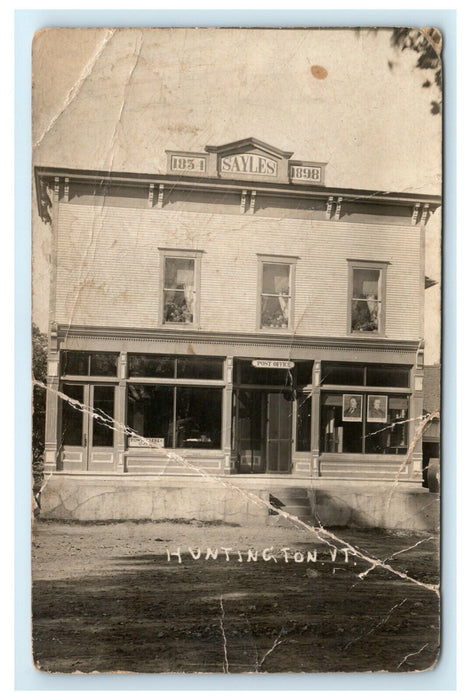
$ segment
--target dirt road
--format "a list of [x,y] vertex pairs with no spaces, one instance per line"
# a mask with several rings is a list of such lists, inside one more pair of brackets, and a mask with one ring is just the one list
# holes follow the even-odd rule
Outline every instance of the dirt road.
[[[438,582],[437,536],[379,531],[333,530],[342,543],[327,544],[300,528],[269,527],[260,529],[191,523],[145,523],[73,524],[37,521],[34,526],[33,553],[33,630],[35,663],[40,670],[55,672],[194,672],[233,673],[250,672],[403,671],[426,670],[434,664],[438,654],[439,623],[437,594],[428,587]],[[375,558],[393,568],[395,574],[383,566],[373,566]]]

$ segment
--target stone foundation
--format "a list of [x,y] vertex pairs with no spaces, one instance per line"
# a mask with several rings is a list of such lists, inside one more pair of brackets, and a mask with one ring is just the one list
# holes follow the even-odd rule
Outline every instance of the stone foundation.
[[[320,480],[280,478],[224,477],[224,484],[199,478],[161,477],[126,475],[73,475],[54,473],[46,476],[40,499],[40,514],[42,518],[79,521],[146,520],[193,520],[264,526],[287,520],[271,512],[269,505],[271,495],[273,504],[282,503],[283,510],[310,523],[327,527],[353,527],[429,531],[437,531],[439,527],[439,495],[431,493],[419,486],[403,483]],[[287,493],[294,495],[288,503]],[[257,496],[262,502],[254,502]]]

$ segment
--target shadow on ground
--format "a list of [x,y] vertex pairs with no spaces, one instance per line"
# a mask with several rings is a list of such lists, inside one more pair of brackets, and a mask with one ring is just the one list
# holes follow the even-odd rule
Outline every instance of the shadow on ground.
[[[240,561],[232,552],[228,562],[224,555],[205,561],[205,549],[197,561],[185,550],[181,563],[161,553],[118,554],[112,550],[100,572],[56,579],[37,579],[33,586],[33,631],[35,663],[40,670],[55,672],[91,671],[172,672],[270,672],[412,671],[429,669],[438,656],[439,610],[437,595],[419,584],[408,582],[378,567],[363,578],[357,576],[369,568],[367,563],[350,556],[348,562],[340,551],[333,562],[328,546],[297,541],[296,533],[290,550],[316,551],[318,560],[301,563],[278,561]],[[436,541],[429,539],[418,545],[414,535],[394,539],[382,533],[357,533],[358,548],[374,555],[377,548],[382,559],[392,552],[389,564],[421,581],[434,583],[437,579]],[[86,535],[79,536],[82,549],[86,547]]]

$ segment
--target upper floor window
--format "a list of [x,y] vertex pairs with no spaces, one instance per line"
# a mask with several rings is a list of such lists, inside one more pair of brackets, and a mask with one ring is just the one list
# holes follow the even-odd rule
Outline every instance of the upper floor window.
[[259,320],[260,328],[289,329],[292,325],[293,301],[294,273],[296,263],[295,259],[284,258],[272,256],[260,256],[260,287]]
[[350,333],[366,333],[383,334],[385,317],[385,292],[387,263],[377,263],[361,261],[349,261],[349,301]]
[[200,270],[200,251],[174,251],[163,250],[162,255],[162,268],[163,272],[162,291],[162,318],[164,324],[175,324],[192,325],[198,323],[199,311],[198,305]]

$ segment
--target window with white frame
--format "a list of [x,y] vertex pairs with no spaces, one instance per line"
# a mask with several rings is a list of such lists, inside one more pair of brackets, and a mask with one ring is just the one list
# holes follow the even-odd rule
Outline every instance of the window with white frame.
[[193,325],[198,323],[199,313],[200,251],[188,251],[161,249],[162,288],[161,293],[161,315],[163,324]]
[[292,327],[294,278],[295,274],[296,259],[271,256],[259,256],[260,274],[259,317],[259,327],[285,330]]
[[354,333],[360,333],[383,334],[385,323],[386,284],[386,275],[387,263],[376,263],[364,261],[349,261],[349,332]]

